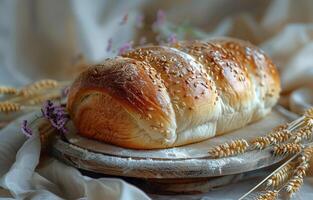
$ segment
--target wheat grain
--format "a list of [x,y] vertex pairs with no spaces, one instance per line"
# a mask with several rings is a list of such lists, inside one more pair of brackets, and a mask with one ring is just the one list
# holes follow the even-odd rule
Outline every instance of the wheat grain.
[[252,145],[254,149],[258,149],[261,150],[271,145],[272,143],[272,142],[271,138],[270,138],[266,136],[262,137],[264,136],[259,136],[261,137],[258,137],[251,141],[251,145]]
[[287,184],[285,187],[285,189],[288,193],[291,197],[291,195],[299,190],[303,183],[303,177],[299,176],[294,176]]
[[0,86],[0,94],[11,94],[9,95],[13,94],[17,94],[17,89],[12,87],[2,86]]
[[6,102],[0,102],[0,112],[6,112],[4,113],[15,112],[21,110],[21,105],[16,103]]
[[281,142],[284,142],[288,140],[290,136],[290,132],[287,129],[287,124],[286,124],[278,126],[274,129],[268,134],[266,136],[262,136],[258,137],[251,141],[251,145],[256,149],[263,149],[273,144],[277,144]]
[[30,96],[37,93],[39,90],[55,88],[56,87],[59,85],[57,81],[55,80],[48,79],[44,79],[35,82],[27,86],[26,86],[19,91],[19,94],[23,96]]
[[243,153],[248,149],[249,145],[247,141],[243,139],[239,140],[234,140],[230,142],[220,145],[219,145],[215,147],[209,151],[210,156],[214,158],[218,158],[230,156],[236,155],[242,153]]
[[271,191],[266,191],[261,194],[261,195],[256,198],[258,200],[276,200],[278,196],[278,191],[274,190],[274,191],[269,190]]
[[258,137],[251,141],[251,145],[252,145],[254,149],[258,149],[261,150],[273,144],[278,144],[287,141],[290,137],[291,133],[288,129],[287,131],[287,125],[285,124],[283,125],[281,125],[272,130],[268,135]]
[[267,181],[267,186],[270,186],[277,187],[281,185],[291,177],[293,169],[295,168],[295,164],[294,162],[290,162],[270,177]]
[[293,143],[289,143],[285,144],[280,144],[275,146],[273,150],[273,154],[276,155],[286,155],[295,154],[301,152],[302,148],[302,145]]
[[313,118],[313,107],[312,107],[307,110],[306,111],[304,115],[305,116],[309,118]]

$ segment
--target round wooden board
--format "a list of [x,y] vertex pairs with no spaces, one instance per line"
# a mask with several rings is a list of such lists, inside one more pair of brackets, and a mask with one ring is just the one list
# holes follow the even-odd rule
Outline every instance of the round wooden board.
[[[55,157],[77,168],[83,169],[88,171],[110,175],[118,176],[142,178],[166,179],[177,178],[198,178],[222,176],[251,171],[269,166],[281,161],[284,157],[273,157],[271,153],[271,149],[267,149],[260,151],[252,151],[236,156],[217,159],[211,159],[203,153],[208,151],[204,148],[203,152],[192,151],[193,147],[200,147],[201,143],[188,146],[175,148],[176,152],[182,151],[190,153],[183,155],[186,157],[172,158],[166,156],[162,157],[162,150],[148,151],[130,150],[124,149],[122,156],[120,151],[113,151],[105,144],[103,144],[104,148],[100,150],[96,149],[92,146],[83,146],[90,144],[88,140],[79,143],[75,143],[58,138],[53,145],[52,152]],[[240,130],[220,137],[219,141],[234,139],[239,136],[244,138],[245,133],[248,139],[251,138],[251,134],[246,134],[254,130],[253,127],[260,129],[265,126],[268,130],[269,121],[273,122],[273,115],[280,116],[276,123],[271,123],[270,129],[277,125],[290,120],[280,111],[276,109],[272,114],[268,116],[262,121],[252,124],[241,130],[244,134],[240,134]],[[196,152],[195,157],[191,152]],[[262,134],[268,133],[267,130]],[[259,134],[258,131],[253,134]],[[108,153],[104,152],[109,149]],[[211,148],[208,145],[207,149]],[[199,157],[200,154],[204,156]],[[187,151],[186,149],[191,149]]]
[[211,177],[228,175],[241,173],[265,167],[276,163],[282,160],[284,157],[273,157],[270,152],[270,150],[258,151],[253,151],[237,156],[218,159],[195,159],[173,160],[167,160],[145,159],[144,158],[136,159],[107,155],[99,153],[91,152],[58,139],[54,144],[52,153],[59,159],[75,167],[86,170],[99,173],[110,175],[131,177],[144,178],[180,178]]

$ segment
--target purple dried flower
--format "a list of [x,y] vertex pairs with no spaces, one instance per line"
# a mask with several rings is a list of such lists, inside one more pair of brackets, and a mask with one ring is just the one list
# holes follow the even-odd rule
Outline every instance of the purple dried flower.
[[106,50],[107,52],[111,51],[112,47],[112,45],[113,41],[111,37],[110,39],[109,37],[107,46]]
[[33,134],[31,129],[28,125],[28,121],[27,120],[23,120],[22,125],[21,123],[21,127],[22,133],[28,137],[31,137]]
[[141,14],[140,14],[136,16],[136,23],[135,24],[137,28],[142,28],[143,24],[144,16]]
[[120,21],[120,25],[123,25],[127,23],[128,19],[128,13],[126,13],[123,17],[121,23]]
[[157,26],[160,26],[164,24],[166,17],[165,12],[162,10],[158,10],[157,13],[157,15],[155,23],[153,23]]
[[167,40],[169,44],[172,44],[177,42],[177,39],[176,34],[172,33],[168,38]]
[[139,41],[139,45],[143,45],[146,44],[147,40],[146,37],[141,37]]
[[54,105],[52,101],[48,100],[46,102],[41,110],[44,118],[48,119],[52,126],[58,130],[61,134],[63,134],[67,132],[67,130],[65,127],[65,126],[69,119],[69,115],[66,112],[64,107],[60,106]]
[[126,52],[131,49],[132,49],[132,40],[131,42],[127,42],[122,45],[119,49],[118,51],[118,55],[120,55]]

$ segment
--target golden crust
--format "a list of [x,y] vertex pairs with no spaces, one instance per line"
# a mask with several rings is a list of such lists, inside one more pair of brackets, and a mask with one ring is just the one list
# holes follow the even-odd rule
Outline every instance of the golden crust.
[[[67,107],[75,125],[78,127],[79,133],[83,133],[85,136],[89,134],[93,135],[98,127],[90,126],[81,130],[87,120],[98,120],[100,111],[102,106],[110,106],[110,104],[90,103],[86,106],[82,106],[87,99],[91,102],[100,100],[89,100],[95,96],[89,96],[98,93],[108,95],[117,101],[120,106],[131,116],[132,120],[137,122],[136,131],[146,131],[155,135],[162,135],[164,141],[159,143],[163,145],[174,142],[176,125],[175,120],[175,115],[164,85],[153,68],[146,63],[127,58],[115,58],[117,59],[107,60],[103,65],[96,65],[89,68],[80,75],[73,84],[70,90]],[[115,139],[108,139],[111,137],[118,137],[119,132],[115,132],[115,136],[112,133],[110,137],[97,137],[103,139],[103,141],[115,143]],[[94,118],[90,112],[91,108],[94,112]],[[104,118],[111,118],[107,114]],[[84,113],[89,113],[88,115]]]
[[199,62],[201,62],[206,69],[208,73],[212,78],[217,87],[218,97],[222,97],[223,101],[236,110],[241,110],[243,106],[247,105],[246,103],[250,101],[252,97],[251,88],[251,83],[250,79],[246,66],[241,64],[236,56],[233,55],[228,49],[222,48],[212,43],[208,42],[207,43],[199,41],[190,41],[188,42],[182,42],[174,44],[176,48],[189,54],[194,56]]
[[215,83],[213,81],[208,75],[202,65],[189,55],[185,53],[169,47],[152,46],[148,47],[138,48],[123,55],[125,57],[129,57],[140,61],[144,61],[148,63],[159,72],[160,76],[164,81],[176,114],[177,132],[199,125],[213,119],[219,113],[214,110],[217,96]]
[[148,149],[163,148],[186,144],[203,140],[241,127],[266,115],[277,101],[280,90],[280,81],[276,68],[267,56],[257,48],[246,42],[227,38],[222,38],[204,42],[197,41],[189,42],[179,42],[170,46],[154,46],[138,48],[116,58],[107,60],[101,65],[97,65],[89,68],[78,77],[71,88],[68,101],[68,109],[75,124],[81,134],[87,137],[129,148]]
[[240,40],[228,38],[223,38],[221,39],[217,39],[212,42],[231,52],[239,60],[240,64],[246,66],[251,77],[254,80],[255,88],[260,91],[259,96],[262,100],[264,100],[267,107],[271,107],[275,104],[281,89],[280,85],[280,81],[279,74],[276,67],[265,53],[248,42]]

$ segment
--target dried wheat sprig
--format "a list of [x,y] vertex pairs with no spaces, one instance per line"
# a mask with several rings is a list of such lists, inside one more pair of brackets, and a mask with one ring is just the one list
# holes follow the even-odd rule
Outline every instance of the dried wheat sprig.
[[290,197],[291,195],[299,190],[303,183],[303,177],[299,176],[294,176],[287,184],[284,188],[288,193]]
[[304,149],[298,158],[298,163],[299,163],[297,167],[294,171],[294,175],[298,176],[302,176],[302,177],[306,175],[306,171],[309,167],[309,162],[313,155],[313,147],[311,146],[309,146],[305,148]]
[[278,144],[286,141],[290,138],[291,132],[287,129],[288,125],[286,124],[282,125],[281,125],[272,130],[268,135],[264,136],[257,137],[251,141],[251,145],[252,145],[254,149],[258,149],[261,150],[273,144]]
[[305,148],[304,149],[298,158],[298,161],[299,163],[297,167],[294,171],[293,173],[293,177],[288,181],[284,188],[288,193],[289,195],[290,196],[296,192],[300,189],[303,183],[303,179],[306,174],[306,171],[309,167],[309,160],[312,158],[313,154],[313,148],[312,143],[309,143],[307,147]]
[[266,191],[261,194],[261,195],[256,198],[258,200],[276,200],[278,196],[279,192],[275,190],[271,191],[273,190],[268,190],[270,191]]
[[308,120],[305,124],[306,125],[302,127],[294,132],[291,138],[291,141],[295,142],[293,143],[298,143],[302,141],[303,139],[308,140],[311,138],[312,138],[313,130],[313,119]]
[[277,187],[281,185],[287,181],[292,175],[292,171],[294,170],[296,162],[290,162],[274,174],[267,180],[266,185],[270,187],[270,186]]
[[305,111],[304,116],[308,117],[309,118],[313,118],[313,107],[311,108],[309,108],[309,109]]
[[209,151],[210,156],[213,158],[219,158],[236,155],[242,153],[243,153],[247,150],[249,146],[248,142],[244,139],[239,139],[241,140],[234,140],[230,142],[228,142],[224,144],[219,145],[213,148]]
[[287,155],[294,154],[298,153],[302,151],[303,147],[301,144],[292,143],[289,143],[285,144],[280,144],[275,146],[273,150],[273,153],[275,156],[280,155]]
[[302,162],[308,162],[311,158],[313,155],[313,146],[309,146],[305,148],[301,154],[300,158],[299,156],[299,161]]
[[38,90],[47,89],[49,89],[57,87],[59,85],[58,81],[49,79],[44,79],[35,82],[31,84],[26,86],[19,91],[19,94],[23,96],[27,96],[32,95],[38,92]]
[[0,94],[8,94],[12,95],[13,94],[17,94],[17,92],[18,92],[16,88],[5,86],[0,86]]
[[41,104],[42,103],[47,100],[57,100],[61,98],[61,94],[48,94],[46,95],[42,95],[36,96],[28,101],[27,103],[31,105]]
[[260,182],[246,193],[242,195],[239,199],[239,200],[243,200],[244,199],[248,196],[254,191],[266,182],[267,180],[281,169],[287,165],[288,163],[293,162],[293,160],[301,153],[296,153],[298,154],[293,155],[286,161],[280,166],[276,169],[270,174],[266,177]]
[[21,105],[16,103],[6,102],[0,102],[0,113],[2,112],[6,113],[20,111],[21,109]]
[[251,145],[253,149],[257,149],[261,150],[271,145],[272,143],[272,139],[267,136],[262,136],[258,137],[254,139],[251,141]]

